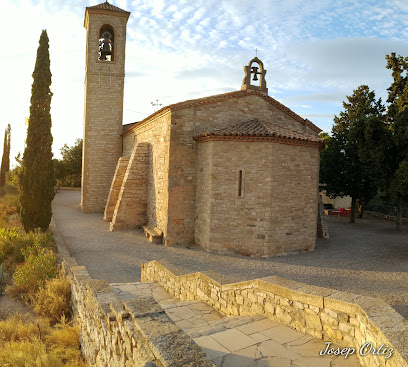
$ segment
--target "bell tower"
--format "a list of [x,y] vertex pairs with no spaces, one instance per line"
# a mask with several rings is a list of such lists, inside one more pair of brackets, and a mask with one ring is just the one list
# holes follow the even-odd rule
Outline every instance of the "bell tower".
[[83,146],[81,204],[82,212],[103,212],[106,203],[117,162],[122,153],[122,143],[121,139],[122,127],[125,62],[126,27],[130,13],[106,2],[86,8],[84,26],[87,32],[86,43],[85,92]]

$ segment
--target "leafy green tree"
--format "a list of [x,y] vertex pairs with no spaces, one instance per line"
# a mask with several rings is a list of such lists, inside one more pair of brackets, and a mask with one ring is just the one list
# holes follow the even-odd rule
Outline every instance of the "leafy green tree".
[[322,151],[321,156],[320,182],[325,185],[326,192],[330,197],[350,195],[352,199],[350,221],[354,224],[357,198],[361,205],[368,202],[376,193],[379,183],[379,173],[380,167],[377,162],[382,159],[383,141],[386,128],[383,116],[385,109],[380,100],[376,100],[374,92],[369,90],[369,86],[363,85],[353,91],[352,96],[347,96],[347,102],[343,102],[344,111],[340,112],[339,116],[335,116],[331,136],[325,137],[326,143],[326,149]]
[[326,132],[322,132],[319,134],[319,138],[323,139],[325,142],[330,138],[330,135]]
[[81,186],[82,164],[82,149],[83,143],[82,139],[77,139],[74,145],[71,147],[65,144],[61,149],[62,159],[55,165],[56,171],[56,177],[61,180],[61,181],[64,186],[79,187]]
[[408,80],[407,76],[408,68],[408,57],[405,58],[392,52],[390,55],[386,55],[387,64],[387,68],[392,70],[393,83],[388,89],[388,100],[389,104],[387,112],[387,116],[392,138],[392,142],[388,151],[387,171],[388,175],[388,188],[390,193],[395,196],[397,201],[396,226],[399,230],[402,222],[402,209],[403,201],[408,200],[408,98]]
[[20,198],[21,206],[21,221],[27,233],[39,227],[43,232],[48,229],[52,214],[51,207],[51,203],[55,194],[54,188],[55,184],[54,169],[52,159],[52,144],[50,107],[52,94],[50,90],[51,78],[49,52],[49,41],[46,30],[43,30],[40,37],[33,77],[29,124],[27,135],[26,146],[23,157],[22,166],[21,186],[22,190]]
[[11,184],[15,186],[19,191],[21,191],[21,187],[22,169],[22,159],[20,151],[15,158],[17,164],[14,167],[10,172],[9,176],[9,180]]
[[0,171],[0,187],[4,187],[6,180],[7,174],[9,173],[10,167],[10,147],[11,131],[11,127],[9,123],[6,129],[5,128],[4,142],[3,153]]

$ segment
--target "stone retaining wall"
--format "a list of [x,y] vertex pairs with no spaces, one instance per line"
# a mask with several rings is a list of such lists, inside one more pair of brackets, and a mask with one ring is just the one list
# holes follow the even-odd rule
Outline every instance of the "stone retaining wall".
[[[274,276],[239,283],[227,284],[218,274],[213,272],[185,274],[164,260],[159,262],[153,261],[142,264],[142,281],[155,281],[162,285],[169,293],[181,300],[203,300],[225,315],[246,315],[263,314],[271,319],[318,338],[330,341],[342,347],[354,347],[362,366],[406,367],[408,354],[408,322],[383,301],[369,297],[360,296],[331,289],[312,286]],[[382,345],[394,349],[392,357],[387,359],[382,355],[368,354],[360,357],[359,349],[367,342],[377,349]]]
[[75,321],[79,328],[81,351],[88,364],[93,367],[177,367],[181,366],[194,367],[216,367],[207,357],[200,347],[193,341],[169,318],[161,307],[151,298],[141,298],[129,300],[125,302],[119,300],[105,280],[95,280],[90,277],[85,267],[79,266],[74,258],[70,254],[58,229],[52,219],[50,225],[58,250],[59,259],[62,263],[65,271],[70,277],[71,281],[72,301]]
[[[364,214],[367,214],[376,217],[380,218],[387,219],[394,221],[397,219],[395,218],[397,217],[384,214],[371,211],[364,211]],[[402,218],[402,223],[408,224],[408,218]]]
[[138,298],[122,302],[115,295],[106,281],[91,279],[84,266],[72,266],[69,271],[71,282],[74,310],[79,327],[81,347],[83,355],[89,365],[99,367],[130,367],[137,366],[162,367],[167,366],[216,367],[208,359],[203,351],[169,318],[161,307],[151,298]]

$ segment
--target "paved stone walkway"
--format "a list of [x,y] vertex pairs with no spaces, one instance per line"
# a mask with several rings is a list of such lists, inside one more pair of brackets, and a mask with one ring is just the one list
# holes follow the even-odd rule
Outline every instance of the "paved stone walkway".
[[233,282],[275,275],[301,282],[380,298],[389,303],[406,318],[408,318],[408,226],[404,224],[402,232],[396,232],[394,222],[372,218],[357,221],[354,225],[348,224],[346,220],[339,218],[330,218],[329,224],[330,240],[317,239],[316,251],[275,258],[264,259],[250,258],[242,256],[208,253],[199,248],[173,247],[165,247],[148,243],[141,230],[130,230],[109,232],[109,223],[102,220],[102,214],[83,214],[80,210],[80,192],[61,190],[56,196],[53,203],[53,218],[69,250],[79,264],[85,266],[92,277],[110,282],[130,282],[139,281],[141,272],[140,263],[154,260],[166,259],[186,272],[204,271],[211,270],[224,274]]
[[222,367],[355,367],[360,365],[355,354],[350,356],[346,359],[342,356],[320,356],[319,351],[325,350],[326,344],[322,341],[297,331],[261,316],[253,316],[225,317],[204,302],[198,301],[178,301],[171,296],[159,285],[153,282],[137,283],[111,283],[110,286],[120,299],[125,300],[137,297],[153,297],[165,311],[168,316],[199,345],[216,365]]

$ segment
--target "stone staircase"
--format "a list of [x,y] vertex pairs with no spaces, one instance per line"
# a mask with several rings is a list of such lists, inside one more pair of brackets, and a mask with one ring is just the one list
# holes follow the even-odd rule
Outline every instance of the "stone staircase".
[[327,349],[324,341],[317,339],[271,320],[260,315],[250,316],[225,317],[206,303],[199,301],[179,301],[168,294],[161,286],[154,282],[136,283],[112,283],[110,286],[118,298],[125,301],[139,297],[153,297],[175,324],[194,340],[203,350],[212,362],[221,367],[305,367],[309,366],[318,367],[349,367],[360,366],[355,354],[350,356],[346,359],[342,356],[320,356],[319,351]]

